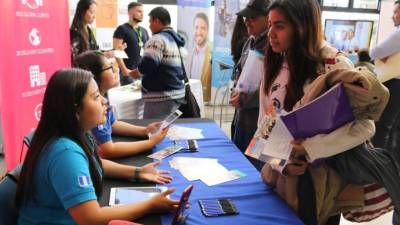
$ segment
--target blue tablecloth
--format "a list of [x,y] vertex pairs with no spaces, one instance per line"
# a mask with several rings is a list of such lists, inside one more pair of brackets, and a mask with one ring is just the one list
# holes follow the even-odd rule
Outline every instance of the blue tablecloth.
[[[198,123],[181,123],[176,125],[202,129],[205,139],[198,140],[199,152],[195,153],[178,153],[164,159],[159,169],[166,169],[171,171],[171,175],[174,179],[172,183],[166,186],[177,189],[171,196],[174,199],[179,199],[181,193],[185,187],[191,183],[195,186],[189,200],[191,207],[186,211],[189,215],[186,222],[187,225],[208,225],[221,224],[262,225],[286,225],[303,224],[291,209],[262,181],[258,171],[252,165],[215,123],[209,122],[202,122]],[[218,162],[229,170],[237,169],[245,173],[245,177],[210,187],[198,180],[190,182],[183,177],[178,170],[172,169],[169,165],[168,161],[177,156],[214,158],[218,158]],[[201,213],[198,202],[199,199],[214,199],[217,198],[228,198],[234,201],[240,215],[216,217],[206,217]],[[167,139],[160,143],[154,151],[157,151],[168,146],[172,145],[172,141]],[[167,225],[171,224],[172,214],[166,214],[162,216],[162,224]]]

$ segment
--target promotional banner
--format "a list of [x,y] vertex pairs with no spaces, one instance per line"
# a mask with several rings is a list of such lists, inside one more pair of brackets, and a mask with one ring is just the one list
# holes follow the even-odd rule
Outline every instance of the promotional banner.
[[16,0],[14,1],[0,1],[0,11],[2,16],[9,19],[0,21],[1,34],[0,39],[2,64],[0,76],[1,84],[1,115],[2,119],[4,152],[7,169],[11,169],[20,161],[22,141],[24,136],[30,132],[36,127],[41,115],[42,100],[48,80],[56,70],[70,66],[70,52],[68,14],[68,0],[57,1],[43,0]]
[[212,45],[210,39],[212,36],[212,29],[210,29],[211,22],[209,14],[211,6],[211,1],[201,0],[203,1],[195,0],[177,0],[178,8],[178,31],[185,39],[185,47],[188,52],[185,62],[186,71],[188,78],[201,80],[203,91],[203,99],[205,102],[209,102],[211,97],[211,61]]
[[248,0],[229,1],[227,0],[215,0],[215,12],[214,35],[214,44],[212,66],[212,94],[216,104],[228,104],[229,98],[226,94],[232,74],[232,70],[234,65],[231,54],[231,49],[230,47],[232,34],[236,18],[236,13],[247,5]]

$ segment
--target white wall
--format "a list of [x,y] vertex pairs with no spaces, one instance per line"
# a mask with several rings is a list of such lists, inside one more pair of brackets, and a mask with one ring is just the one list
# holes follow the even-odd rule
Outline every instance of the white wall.
[[379,21],[378,35],[377,39],[377,43],[379,43],[383,41],[388,35],[394,31],[395,31],[395,27],[394,27],[392,18],[394,6],[394,0],[389,0],[391,1],[382,1],[381,4],[381,9]]

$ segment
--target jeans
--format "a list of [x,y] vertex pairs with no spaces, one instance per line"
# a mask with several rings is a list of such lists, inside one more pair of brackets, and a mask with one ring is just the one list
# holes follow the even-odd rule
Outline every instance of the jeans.
[[126,85],[133,83],[133,78],[129,76],[124,76],[120,70],[119,77],[120,75],[120,82],[121,86]]
[[400,79],[392,79],[383,83],[389,90],[390,96],[388,103],[380,119],[376,124],[376,135],[372,138],[372,142],[375,147],[383,148],[394,152],[399,151],[397,147],[400,147],[399,141],[400,137],[398,136],[399,132],[397,131],[400,124],[400,109],[399,105],[400,99]]

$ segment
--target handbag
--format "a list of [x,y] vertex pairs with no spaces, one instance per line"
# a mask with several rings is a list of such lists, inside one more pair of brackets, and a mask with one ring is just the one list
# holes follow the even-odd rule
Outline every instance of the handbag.
[[180,105],[179,110],[182,111],[182,115],[179,117],[184,118],[200,118],[201,116],[200,112],[200,108],[195,97],[192,92],[190,87],[189,80],[187,76],[183,62],[182,56],[180,50],[178,45],[178,47],[181,61],[181,65],[183,72],[184,77],[185,93],[184,103]]

